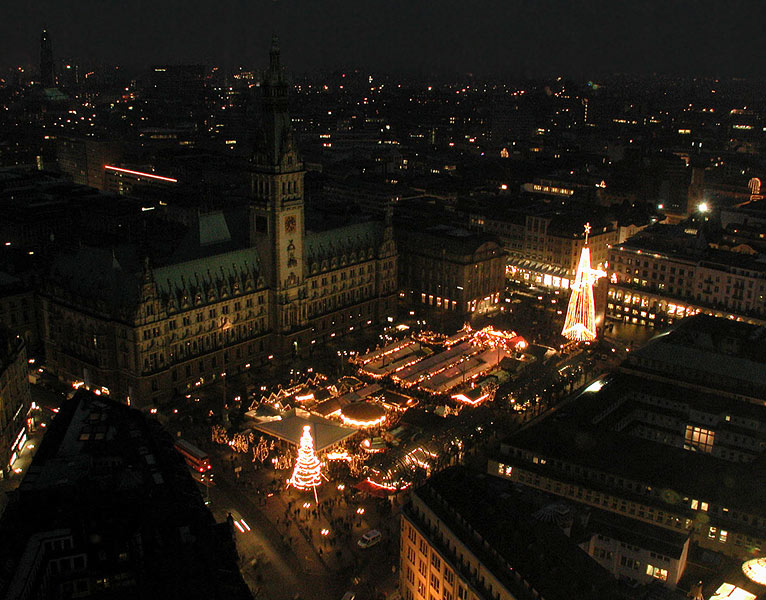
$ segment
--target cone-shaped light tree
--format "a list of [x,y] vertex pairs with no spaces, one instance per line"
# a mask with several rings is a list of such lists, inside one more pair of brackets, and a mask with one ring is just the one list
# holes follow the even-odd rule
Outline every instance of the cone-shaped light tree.
[[579,341],[590,341],[596,339],[595,306],[593,292],[593,284],[601,277],[607,275],[603,270],[591,268],[590,257],[590,249],[587,244],[591,227],[588,222],[585,226],[585,245],[582,250],[574,283],[571,286],[571,293],[562,335],[570,340]]
[[299,490],[304,490],[315,489],[321,482],[321,464],[315,452],[313,439],[311,435],[311,427],[307,424],[303,429],[303,433],[300,440],[297,458],[293,473],[288,483]]

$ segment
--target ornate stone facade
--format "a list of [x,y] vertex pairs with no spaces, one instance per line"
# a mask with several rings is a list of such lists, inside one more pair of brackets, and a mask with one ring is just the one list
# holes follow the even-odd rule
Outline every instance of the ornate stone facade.
[[390,221],[357,223],[316,233],[306,230],[303,194],[303,167],[294,142],[287,105],[288,88],[279,61],[279,48],[273,43],[270,65],[263,82],[263,124],[251,169],[251,201],[246,239],[238,244],[236,228],[243,215],[216,213],[201,216],[190,258],[172,258],[156,266],[141,260],[136,249],[84,249],[58,257],[42,294],[43,328],[48,365],[65,381],[83,380],[90,388],[107,387],[113,398],[143,406],[158,404],[227,373],[231,374],[266,362],[305,354],[334,335],[382,321],[396,311],[397,254]]

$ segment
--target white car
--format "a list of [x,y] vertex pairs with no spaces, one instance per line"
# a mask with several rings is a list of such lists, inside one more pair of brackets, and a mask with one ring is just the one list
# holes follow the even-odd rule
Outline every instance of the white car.
[[357,543],[360,548],[368,548],[374,546],[382,540],[382,535],[380,531],[374,529],[367,532],[359,539]]

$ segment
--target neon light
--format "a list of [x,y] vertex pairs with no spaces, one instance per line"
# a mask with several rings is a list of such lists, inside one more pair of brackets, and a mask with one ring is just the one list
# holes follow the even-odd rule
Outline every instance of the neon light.
[[103,169],[117,172],[129,174],[152,179],[174,183],[178,183],[178,180],[173,178],[160,176],[151,174],[117,167],[106,165]]

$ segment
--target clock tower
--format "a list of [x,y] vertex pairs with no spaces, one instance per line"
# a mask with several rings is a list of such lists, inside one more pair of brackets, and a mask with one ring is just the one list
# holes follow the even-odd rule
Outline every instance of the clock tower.
[[289,86],[280,63],[278,40],[275,35],[272,41],[269,68],[264,74],[261,86],[262,98],[261,124],[257,132],[251,172],[251,190],[250,233],[251,243],[258,248],[261,262],[261,270],[271,290],[271,325],[274,331],[285,334],[304,327],[306,323],[306,311],[303,300],[306,296],[304,270],[304,238],[305,232],[303,191],[304,171],[294,138],[288,107]]

